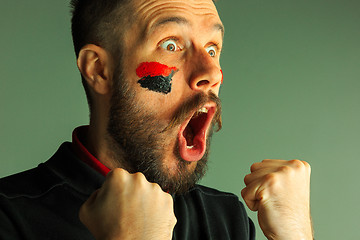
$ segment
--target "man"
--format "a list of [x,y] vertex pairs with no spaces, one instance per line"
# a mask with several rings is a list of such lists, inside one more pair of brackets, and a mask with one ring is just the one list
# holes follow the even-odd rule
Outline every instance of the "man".
[[[73,143],[64,143],[50,160],[36,168],[1,180],[0,185],[0,237],[6,239],[195,239],[255,239],[254,227],[244,208],[235,195],[195,184],[205,173],[210,138],[214,127],[221,128],[219,89],[222,82],[222,73],[219,62],[223,39],[224,29],[212,0],[110,0],[106,1],[86,0],[73,0],[72,30],[78,67],[81,73],[90,108],[90,125],[73,130]],[[309,199],[310,166],[302,161],[265,160],[251,165],[251,173],[244,178],[246,186],[241,193],[248,207],[258,212],[259,224],[268,239],[312,239]]]

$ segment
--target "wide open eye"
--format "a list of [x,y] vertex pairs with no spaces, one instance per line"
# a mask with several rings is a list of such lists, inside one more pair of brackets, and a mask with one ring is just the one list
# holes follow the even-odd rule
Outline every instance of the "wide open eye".
[[176,51],[180,50],[180,49],[175,40],[171,39],[169,39],[167,40],[162,43],[161,44],[160,46],[164,49],[170,51]]
[[217,51],[216,47],[212,45],[212,46],[207,47],[206,50],[211,57],[215,57],[217,55]]

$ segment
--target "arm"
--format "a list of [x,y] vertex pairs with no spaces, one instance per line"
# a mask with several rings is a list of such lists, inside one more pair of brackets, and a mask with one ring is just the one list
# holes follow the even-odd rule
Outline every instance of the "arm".
[[258,211],[258,218],[260,227],[268,239],[285,240],[298,240],[302,239],[307,240],[313,239],[312,226],[310,212],[310,174],[311,170],[309,164],[303,161],[297,160],[288,161],[280,160],[265,160],[259,163],[256,163],[251,166],[251,173],[245,176],[245,182],[246,186],[241,193],[247,206],[253,211]]

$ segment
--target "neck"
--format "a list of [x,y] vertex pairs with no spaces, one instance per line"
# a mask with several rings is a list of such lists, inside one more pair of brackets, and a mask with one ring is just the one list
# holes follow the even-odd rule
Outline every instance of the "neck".
[[120,167],[118,161],[117,161],[112,157],[111,150],[109,147],[109,142],[108,144],[107,137],[106,128],[100,126],[105,126],[104,124],[100,124],[92,119],[89,126],[88,131],[84,137],[84,141],[83,143],[89,152],[94,156],[103,164],[109,168],[112,169],[119,167]]

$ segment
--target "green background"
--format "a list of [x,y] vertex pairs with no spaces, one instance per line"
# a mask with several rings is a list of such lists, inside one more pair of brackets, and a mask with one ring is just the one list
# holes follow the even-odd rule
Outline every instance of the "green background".
[[[224,71],[224,84],[221,90],[224,126],[222,131],[214,136],[209,171],[202,183],[220,189],[233,192],[240,196],[240,191],[244,186],[243,179],[252,163],[267,158],[290,159],[300,159],[308,161],[312,165],[311,205],[316,239],[360,239],[359,174],[360,134],[360,0],[304,0],[298,1],[286,0],[221,0],[217,5],[226,29],[225,46],[222,58],[222,67]],[[1,1],[0,14],[1,35],[0,40],[0,148],[1,158],[0,177],[33,167],[49,158],[63,141],[71,140],[71,131],[77,126],[88,123],[88,109],[75,62],[71,40],[68,1],[33,0]],[[250,216],[256,222],[256,215],[249,211]],[[259,231],[257,239],[265,239]]]

